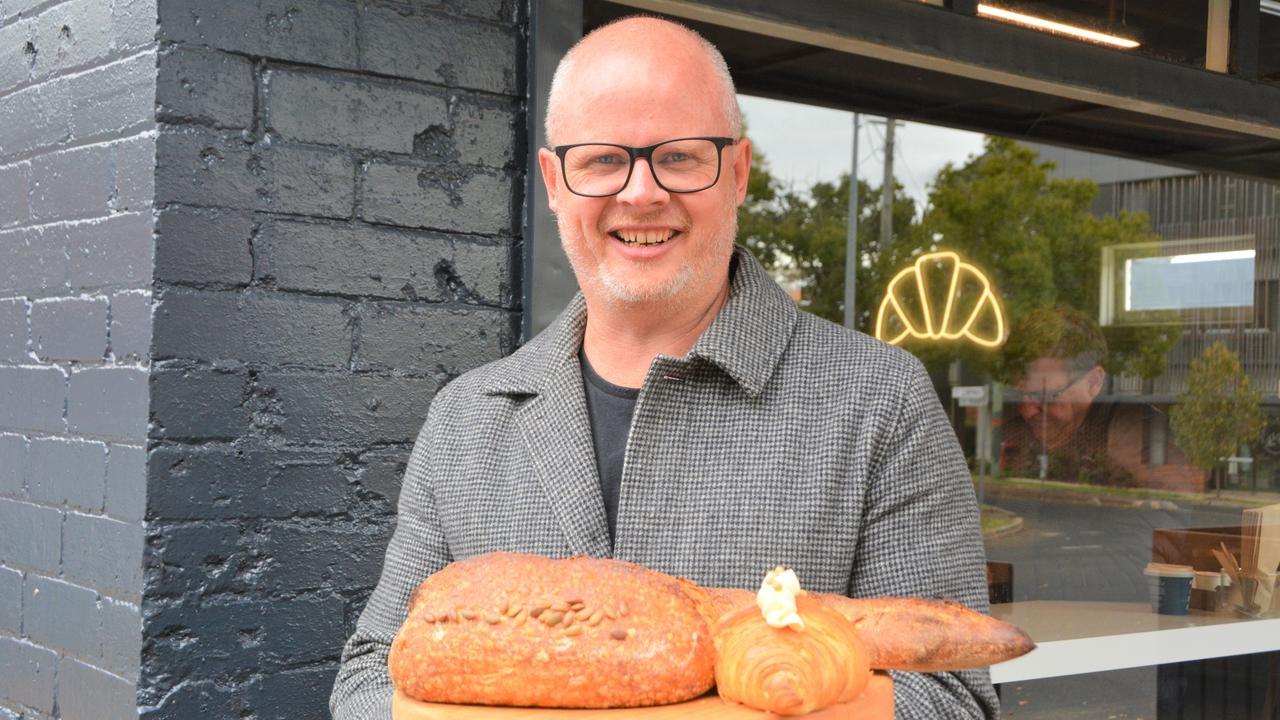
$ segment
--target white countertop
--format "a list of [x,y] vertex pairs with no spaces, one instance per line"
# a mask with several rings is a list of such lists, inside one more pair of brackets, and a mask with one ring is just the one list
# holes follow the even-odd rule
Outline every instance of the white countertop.
[[1072,602],[1064,601],[1029,601],[992,606],[992,616],[1021,627],[1037,642],[1037,648],[1026,655],[991,667],[992,682],[1002,683],[1097,672],[1267,651],[1280,650],[1280,618],[1251,619],[1193,610],[1186,616],[1158,615],[1145,603]]

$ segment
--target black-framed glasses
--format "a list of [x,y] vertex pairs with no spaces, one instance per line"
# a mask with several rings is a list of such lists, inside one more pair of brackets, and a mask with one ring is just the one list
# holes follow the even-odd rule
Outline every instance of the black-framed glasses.
[[645,147],[635,147],[606,143],[585,143],[557,146],[552,149],[559,158],[565,187],[572,193],[587,197],[607,197],[621,192],[628,184],[637,159],[645,159],[656,183],[666,191],[676,193],[690,193],[708,189],[717,183],[721,169],[721,152],[724,147],[735,144],[737,140],[727,137],[688,137],[669,140]]
[[1091,369],[1081,373],[1070,376],[1068,382],[1055,390],[1045,390],[1023,391],[1013,388],[1008,391],[1008,399],[1016,403],[1033,402],[1037,404],[1050,404],[1058,401],[1061,396],[1087,376],[1093,370]]

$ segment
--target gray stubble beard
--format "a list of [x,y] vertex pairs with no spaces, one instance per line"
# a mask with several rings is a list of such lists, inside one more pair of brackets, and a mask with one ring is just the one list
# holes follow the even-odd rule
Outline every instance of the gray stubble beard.
[[[674,306],[680,301],[681,292],[700,275],[699,271],[728,266],[737,232],[736,206],[726,226],[718,233],[712,244],[712,252],[704,253],[701,257],[685,261],[677,272],[659,287],[642,290],[627,282],[626,278],[617,277],[607,267],[597,267],[595,278],[598,289],[602,291],[606,300],[619,304],[657,303]],[[571,243],[564,240],[576,230],[567,226],[557,216],[557,223],[563,249],[580,284],[592,261],[590,257],[573,249],[582,246],[583,242]],[[710,272],[700,274],[710,277]]]

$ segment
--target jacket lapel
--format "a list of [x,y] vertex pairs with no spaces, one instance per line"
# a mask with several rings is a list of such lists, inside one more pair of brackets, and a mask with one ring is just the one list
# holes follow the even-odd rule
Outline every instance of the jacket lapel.
[[606,518],[581,378],[576,359],[557,368],[551,385],[524,406],[516,417],[536,472],[552,508],[564,532],[572,553],[603,557],[611,555]]
[[610,543],[578,355],[586,319],[585,304],[580,293],[551,327],[505,361],[490,387],[489,393],[530,396],[515,413],[515,419],[538,479],[563,531],[571,553],[602,557],[610,556]]

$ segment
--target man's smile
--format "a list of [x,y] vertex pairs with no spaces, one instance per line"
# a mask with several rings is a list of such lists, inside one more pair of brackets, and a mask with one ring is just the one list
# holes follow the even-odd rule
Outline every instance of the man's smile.
[[652,246],[664,244],[678,235],[679,231],[668,228],[661,229],[620,229],[609,232],[610,236],[629,246]]

